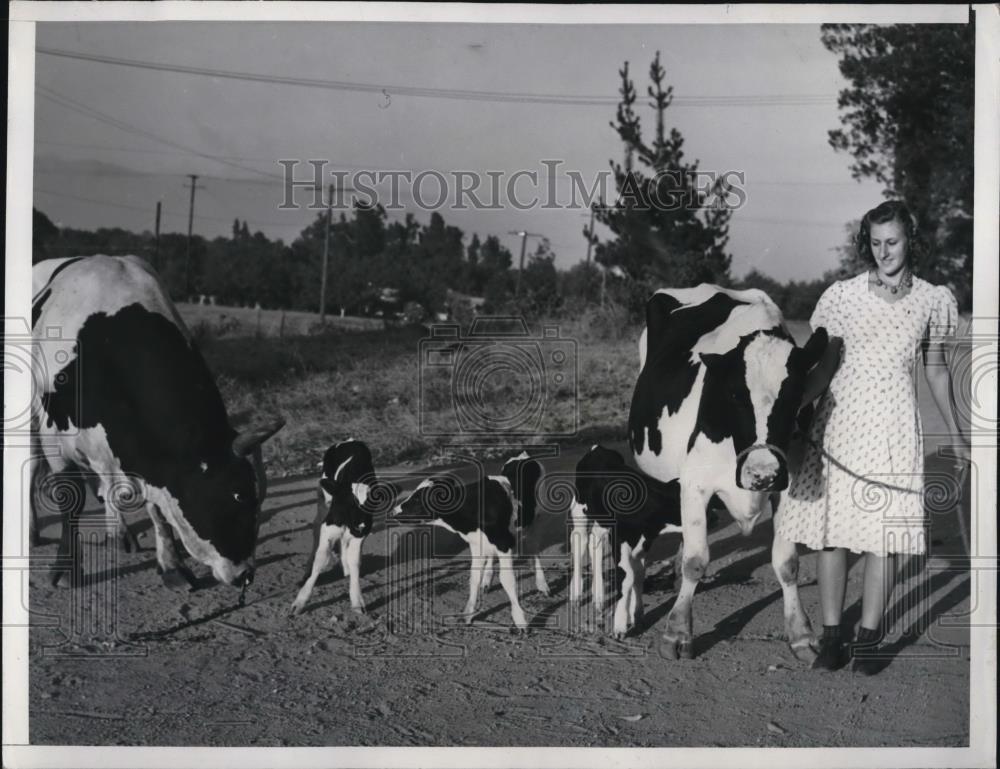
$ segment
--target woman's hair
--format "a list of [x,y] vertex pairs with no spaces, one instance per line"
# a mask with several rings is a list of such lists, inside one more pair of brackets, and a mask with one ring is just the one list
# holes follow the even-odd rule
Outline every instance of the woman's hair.
[[923,253],[923,244],[918,231],[916,219],[903,201],[891,200],[885,202],[866,212],[862,218],[854,243],[857,255],[865,262],[871,265],[875,265],[875,258],[871,251],[870,236],[871,224],[884,224],[894,220],[903,225],[907,241],[907,264],[912,268],[916,257]]

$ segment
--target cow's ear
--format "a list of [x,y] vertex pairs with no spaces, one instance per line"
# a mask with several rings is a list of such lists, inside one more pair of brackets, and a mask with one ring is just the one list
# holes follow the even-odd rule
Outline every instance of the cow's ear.
[[276,418],[256,424],[241,432],[233,439],[232,450],[236,456],[241,457],[249,455],[266,440],[276,433],[284,426],[285,422],[283,418]]
[[825,351],[829,342],[829,338],[826,330],[822,327],[818,327],[812,334],[809,339],[801,350],[801,357],[807,370],[811,369],[820,359]]
[[710,353],[699,353],[699,357],[701,361],[706,367],[707,369],[720,368],[724,360],[724,356],[720,354]]

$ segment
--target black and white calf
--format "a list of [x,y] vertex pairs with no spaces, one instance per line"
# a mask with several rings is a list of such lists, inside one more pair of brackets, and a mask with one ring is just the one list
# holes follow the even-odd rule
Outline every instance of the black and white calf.
[[[519,602],[516,577],[513,566],[518,537],[523,534],[529,536],[535,515],[535,490],[542,473],[540,464],[523,453],[506,461],[500,473],[466,485],[453,476],[435,476],[425,480],[393,511],[396,522],[435,525],[457,534],[470,545],[471,557],[469,596],[464,612],[468,624],[473,620],[481,594],[490,583],[494,556],[499,562],[499,580],[510,601],[513,621],[518,628],[527,627],[527,621]],[[545,595],[549,593],[539,557],[534,555],[536,588]]]
[[371,487],[375,482],[375,473],[370,451],[366,444],[358,440],[348,439],[329,448],[325,454],[317,492],[318,502],[318,513],[314,528],[312,555],[300,589],[291,607],[291,613],[299,614],[308,600],[320,575],[329,566],[333,547],[339,542],[341,568],[348,579],[351,606],[353,611],[363,614],[365,609],[360,587],[360,560],[363,541],[372,529],[373,513],[368,503]]
[[615,604],[613,635],[621,639],[643,614],[642,589],[645,576],[646,555],[659,535],[664,533],[681,531],[680,486],[678,481],[662,483],[627,466],[621,454],[596,444],[577,462],[575,483],[576,495],[571,508],[571,548],[573,572],[570,587],[570,600],[577,603],[582,599],[584,544],[589,549],[592,580],[592,599],[599,612],[605,604],[603,564],[605,551],[610,541],[610,550],[616,560]]

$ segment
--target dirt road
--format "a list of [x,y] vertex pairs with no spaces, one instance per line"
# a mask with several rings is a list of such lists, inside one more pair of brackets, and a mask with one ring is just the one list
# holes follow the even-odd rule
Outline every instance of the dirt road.
[[[240,610],[235,590],[210,583],[195,592],[173,592],[162,586],[156,572],[150,522],[134,520],[144,551],[118,555],[98,534],[86,553],[89,586],[77,591],[51,589],[42,571],[31,574],[30,739],[33,744],[185,745],[772,746],[962,746],[969,742],[968,635],[961,618],[969,609],[969,583],[954,513],[933,515],[932,553],[895,592],[894,659],[877,678],[802,670],[782,640],[781,592],[769,564],[770,520],[744,539],[725,514],[710,539],[713,563],[695,599],[696,659],[671,663],[659,654],[660,633],[675,594],[666,559],[649,569],[643,625],[622,643],[607,638],[592,614],[570,615],[564,509],[541,514],[551,598],[536,593],[529,563],[524,563],[519,586],[532,627],[526,634],[512,632],[508,602],[498,584],[488,593],[474,625],[455,624],[467,593],[467,550],[444,531],[412,535],[382,525],[366,542],[362,568],[367,617],[352,615],[339,567],[322,577],[304,614],[291,619],[286,614],[305,566],[315,510],[314,478],[273,482],[261,527],[257,579]],[[818,622],[815,555],[804,556],[800,579],[806,612]],[[852,568],[848,590],[849,622],[859,618],[860,569]],[[582,448],[546,462],[547,473],[570,472]],[[662,538],[654,554],[667,558],[676,547],[677,536]],[[55,538],[55,519],[43,520],[43,537]],[[55,554],[52,540],[33,553],[43,558]],[[947,472],[938,459],[928,456],[928,471]]]

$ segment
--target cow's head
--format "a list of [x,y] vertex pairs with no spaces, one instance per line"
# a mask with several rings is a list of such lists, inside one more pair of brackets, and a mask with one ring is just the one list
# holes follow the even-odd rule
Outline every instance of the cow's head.
[[252,581],[254,572],[254,554],[258,533],[261,505],[265,491],[261,478],[263,474],[259,459],[260,445],[281,428],[285,422],[279,419],[251,427],[237,434],[226,450],[197,458],[194,466],[185,470],[177,484],[181,514],[193,530],[194,537],[181,537],[193,556],[209,566],[218,581],[241,588]]
[[425,479],[413,492],[394,509],[393,516],[396,521],[402,523],[429,523],[437,519],[445,518],[459,508],[465,498],[466,489],[458,479],[451,476],[443,475]]
[[346,521],[348,528],[353,536],[360,538],[367,536],[372,531],[373,516],[372,507],[367,503],[371,486],[365,482],[348,483],[324,477],[320,481],[320,486],[325,495],[325,499],[328,505],[328,514],[336,508],[340,515],[336,516],[338,520]]
[[520,506],[518,521],[520,526],[529,526],[534,519],[536,508],[536,487],[542,475],[542,469],[537,460],[531,459],[525,451],[507,460],[501,468],[501,475],[507,479]]
[[703,394],[698,420],[700,431],[716,443],[731,437],[736,453],[735,481],[739,488],[755,491],[782,491],[788,486],[787,453],[808,373],[819,360],[826,348],[828,340],[826,330],[818,328],[803,347],[798,349],[784,331],[764,330],[742,337],[738,345],[724,354],[701,354],[700,358],[706,369]]

